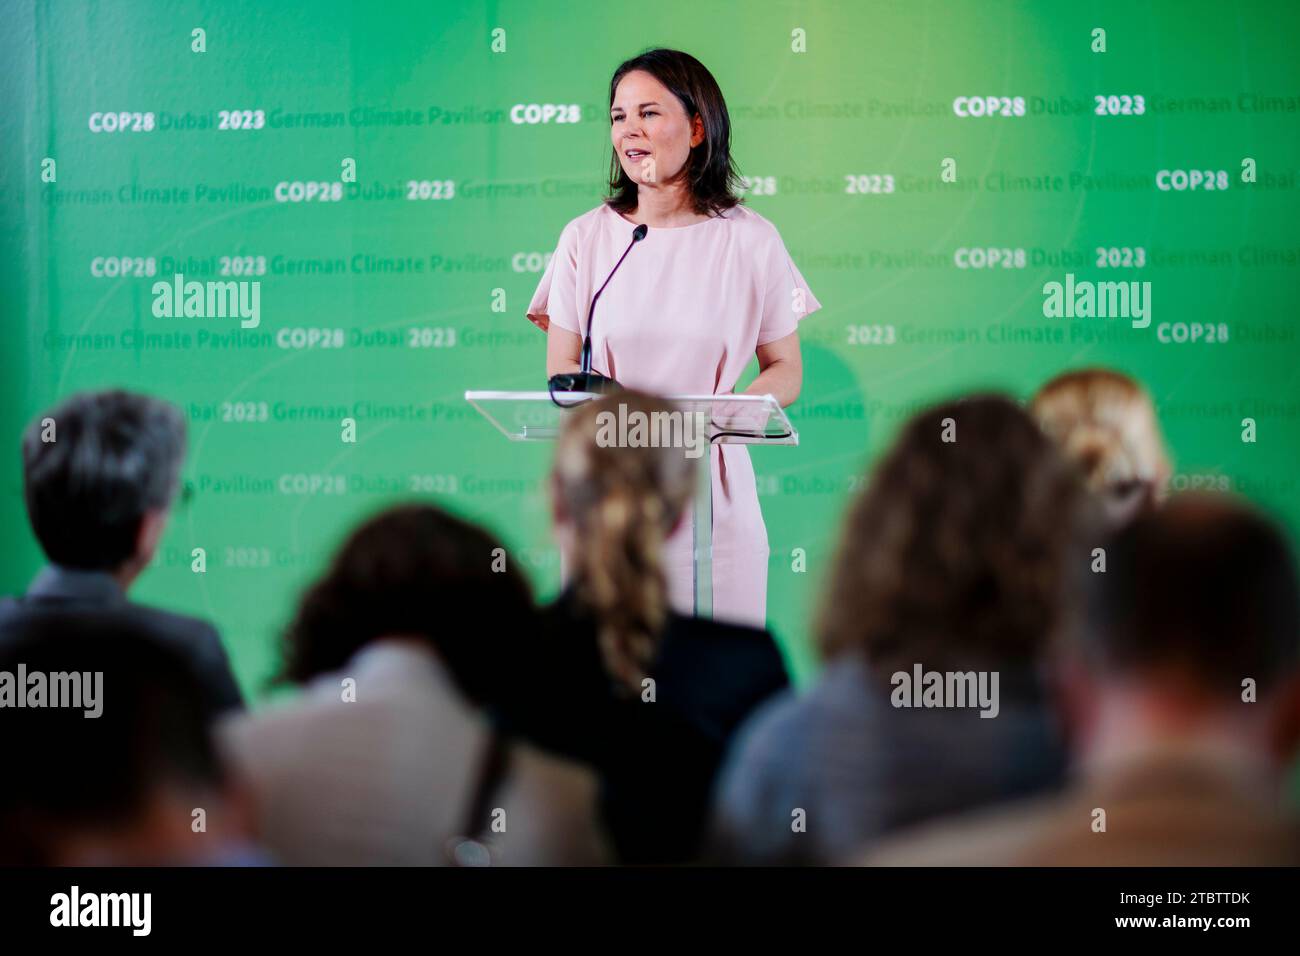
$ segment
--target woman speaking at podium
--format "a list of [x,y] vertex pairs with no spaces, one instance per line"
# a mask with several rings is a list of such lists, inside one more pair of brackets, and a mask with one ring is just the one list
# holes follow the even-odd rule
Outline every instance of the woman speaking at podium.
[[[593,370],[627,387],[659,394],[730,394],[754,355],[760,372],[743,394],[772,394],[784,407],[797,399],[803,379],[797,322],[820,306],[787,251],[777,229],[735,195],[740,182],[730,152],[730,120],[717,81],[698,60],[677,50],[655,49],[620,64],[610,82],[611,141],[610,198],[566,224],[526,314],[547,336],[547,376],[579,370],[584,336],[591,332]],[[743,444],[711,445],[713,473],[713,603],[715,618],[765,626],[769,546],[748,449]],[[664,558],[672,607],[687,614],[693,609],[692,520],[684,520],[667,542]],[[640,242],[632,235],[639,225],[647,227]],[[594,313],[589,313],[596,292],[601,294]]]

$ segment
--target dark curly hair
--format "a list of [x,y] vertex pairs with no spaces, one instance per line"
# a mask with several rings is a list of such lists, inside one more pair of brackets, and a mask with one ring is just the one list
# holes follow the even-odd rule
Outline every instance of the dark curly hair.
[[1001,395],[980,395],[936,406],[917,415],[906,426],[849,511],[818,627],[819,646],[827,658],[855,650],[863,653],[877,676],[910,669],[918,661],[928,669],[946,670],[1035,664],[1059,626],[1062,559],[1073,543],[1084,492],[1073,471],[1025,411]]
[[518,658],[509,649],[527,633],[535,609],[527,580],[494,537],[478,527],[431,505],[413,504],[393,507],[371,518],[352,532],[323,576],[305,592],[284,640],[285,660],[281,680],[303,683],[321,674],[337,670],[368,642],[383,637],[415,637],[427,641],[447,666],[455,682],[468,699],[481,705],[496,699],[509,676],[505,663]]
[[[679,100],[689,118],[700,115],[706,138],[691,150],[685,172],[695,213],[715,215],[744,202],[737,194],[741,184],[736,165],[731,155],[731,124],[723,95],[714,77],[697,59],[681,51],[660,48],[647,51],[620,64],[610,80],[609,104],[612,108],[618,84],[626,74],[639,70],[651,74]],[[622,169],[617,148],[611,147],[610,186],[611,196],[604,201],[617,212],[627,213],[638,204],[638,186]]]

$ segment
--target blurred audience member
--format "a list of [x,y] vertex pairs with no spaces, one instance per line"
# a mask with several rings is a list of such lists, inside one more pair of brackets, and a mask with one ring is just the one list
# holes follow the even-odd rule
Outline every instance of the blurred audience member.
[[684,414],[663,400],[633,391],[623,391],[586,404],[567,416],[556,450],[551,487],[556,536],[572,576],[556,601],[546,609],[540,637],[530,645],[528,686],[503,705],[502,718],[540,745],[589,763],[602,777],[604,818],[622,862],[678,863],[698,856],[712,780],[733,729],[764,699],[789,684],[784,664],[772,637],[764,630],[681,615],[671,608],[662,560],[664,541],[684,517],[695,486],[694,461],[685,448],[605,440],[616,433],[601,427],[614,421],[664,423]]
[[509,691],[523,638],[536,627],[527,582],[491,535],[432,506],[410,505],[385,511],[354,530],[323,577],[307,591],[287,635],[285,677],[306,687],[300,697],[230,721],[221,728],[232,759],[254,790],[263,841],[285,864],[298,865],[584,864],[602,862],[603,852],[595,822],[595,781],[588,772],[501,737],[484,717],[483,707]]
[[1103,521],[1117,527],[1163,499],[1171,469],[1153,403],[1147,393],[1136,381],[1118,372],[1097,368],[1063,373],[1044,385],[1032,399],[1031,410],[1043,430],[1081,470],[1088,487],[1101,504]]
[[1282,534],[1264,518],[1226,496],[1177,496],[1161,510],[1142,516],[1105,545],[1105,571],[1081,570],[1084,599],[1076,659],[1065,671],[1063,695],[1078,770],[1072,787],[1060,797],[1021,803],[940,825],[881,848],[875,862],[892,864],[1224,866],[1300,864],[1300,826],[1284,812],[1280,791],[1282,772],[1300,740],[1300,604],[1294,562]]
[[24,597],[0,600],[0,642],[27,621],[52,611],[112,615],[123,628],[145,631],[189,656],[201,679],[201,692],[217,710],[242,707],[242,697],[217,632],[208,622],[128,602],[126,592],[155,555],[176,490],[185,446],[185,422],[177,408],[163,401],[122,391],[75,394],[28,426],[22,445],[25,502],[32,529],[50,563],[37,575]]
[[121,622],[52,614],[30,622],[0,646],[0,749],[10,770],[0,791],[0,865],[232,865],[265,863],[268,859],[248,841],[251,819],[246,797],[219,764],[200,682],[189,659],[157,640],[149,628],[132,629]]
[[[1055,786],[1063,771],[1063,749],[1047,698],[1044,657],[1060,623],[1059,576],[1083,490],[1073,472],[1025,411],[1001,396],[975,396],[929,409],[909,422],[849,511],[817,629],[826,667],[810,691],[771,702],[742,732],[716,795],[715,852],[722,861],[765,864],[834,863],[897,827]],[[921,693],[937,679],[952,695]]]

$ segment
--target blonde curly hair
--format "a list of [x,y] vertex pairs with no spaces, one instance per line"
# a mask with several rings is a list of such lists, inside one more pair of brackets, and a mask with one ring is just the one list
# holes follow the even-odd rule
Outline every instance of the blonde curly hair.
[[1039,425],[1081,473],[1085,482],[1111,519],[1120,523],[1163,500],[1172,469],[1151,398],[1138,382],[1122,373],[1100,368],[1090,368],[1063,373],[1042,386],[1032,400],[1030,408]]

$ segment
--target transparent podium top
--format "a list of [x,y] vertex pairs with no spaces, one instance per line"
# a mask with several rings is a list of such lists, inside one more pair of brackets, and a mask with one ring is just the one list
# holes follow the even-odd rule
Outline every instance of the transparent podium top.
[[[713,443],[769,444],[798,445],[798,435],[776,399],[770,395],[671,395],[664,398],[685,413],[698,413],[705,416],[706,434]],[[549,441],[558,438],[562,418],[568,409],[555,404],[549,391],[471,391],[465,393],[465,399],[509,439],[516,441]],[[602,396],[584,392],[556,392],[555,399],[567,406],[579,405]]]

